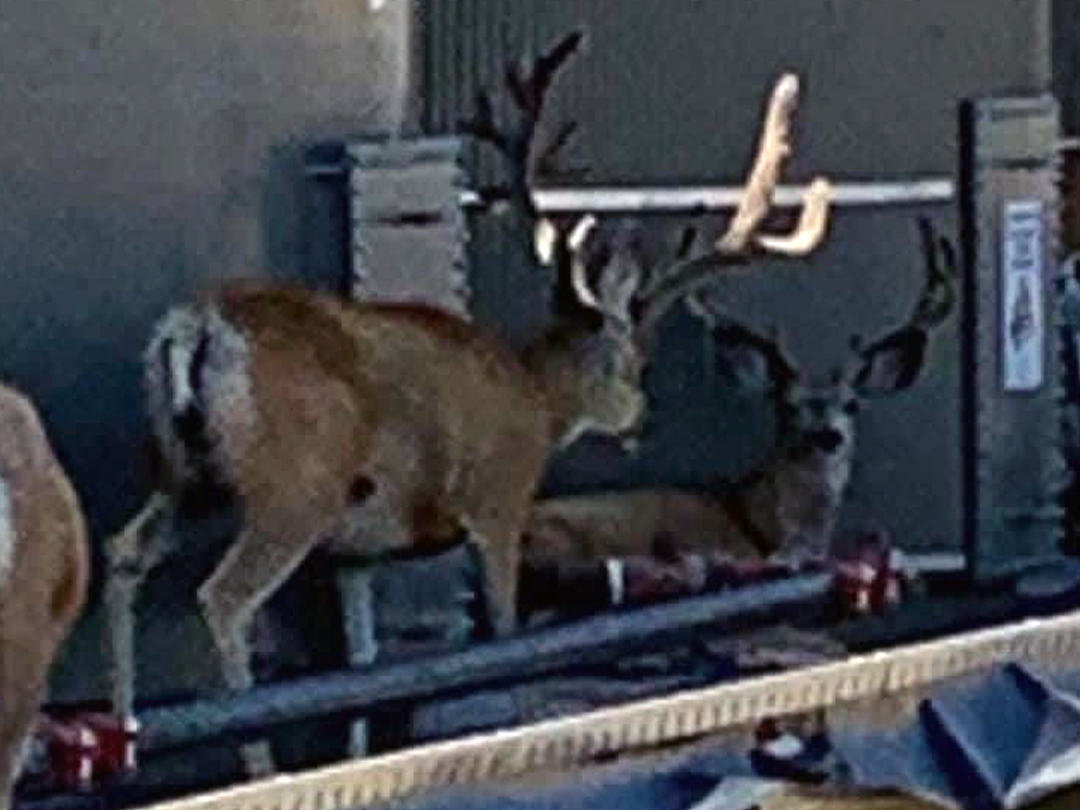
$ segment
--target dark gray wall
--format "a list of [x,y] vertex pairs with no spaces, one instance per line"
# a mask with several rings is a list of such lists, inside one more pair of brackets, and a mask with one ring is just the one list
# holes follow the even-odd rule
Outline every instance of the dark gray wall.
[[1061,104],[1063,127],[1065,133],[1074,137],[1080,134],[1080,5],[1072,0],[1053,0],[1053,30],[1052,51],[1053,57],[1054,91]]
[[[438,0],[427,5],[426,122],[433,131],[450,128],[468,109],[477,86],[498,87],[503,63],[519,54],[544,47],[573,27],[586,27],[588,48],[560,75],[546,120],[577,119],[582,130],[570,157],[592,168],[588,183],[735,183],[743,177],[765,96],[778,73],[794,69],[805,81],[795,151],[787,177],[796,182],[823,171],[836,180],[906,180],[915,176],[955,174],[957,105],[964,96],[1043,89],[1049,81],[1048,3],[1007,0],[903,0],[887,3],[870,0],[766,0],[754,3],[588,0],[575,3]],[[955,234],[953,205],[839,211],[825,249],[806,266],[767,264],[754,276],[729,285],[734,309],[756,325],[780,323],[788,330],[797,359],[820,374],[842,361],[849,332],[875,333],[904,316],[916,292],[920,269],[914,216],[929,213],[946,233]],[[881,520],[909,549],[959,550],[961,525],[958,318],[938,335],[924,380],[908,392],[876,403],[861,417],[857,466],[845,521]],[[555,463],[545,490],[551,493],[662,482],[691,484],[744,470],[769,451],[771,416],[767,404],[703,381],[702,330],[688,318],[673,317],[654,372],[654,433],[637,459],[628,459],[601,441],[584,441]],[[487,224],[474,245],[476,310],[479,318],[524,320],[535,299],[531,285],[507,269],[508,253]],[[479,173],[488,178],[495,167],[481,154]]]
[[567,115],[581,122],[578,156],[592,168],[597,183],[736,181],[750,149],[749,137],[769,86],[778,73],[789,68],[802,75],[807,90],[799,124],[801,135],[792,177],[823,169],[842,179],[954,170],[954,104],[966,94],[1039,88],[1047,80],[1049,49],[1044,0],[900,0],[884,3],[867,0],[761,0],[752,3],[699,0],[589,0],[555,3],[538,0],[435,0],[427,3],[427,29],[433,44],[423,76],[429,98],[427,122],[435,130],[450,127],[471,101],[477,84],[493,85],[506,58],[546,45],[566,31],[584,25],[590,34],[586,51],[560,79],[548,120]]
[[[301,164],[303,148],[322,137],[381,132],[399,125],[409,74],[409,3],[392,2],[376,15],[364,0],[212,0],[125,2],[121,0],[5,0],[0,12],[0,341],[0,376],[28,391],[41,406],[61,456],[83,498],[96,539],[119,525],[145,496],[147,483],[139,462],[142,398],[137,366],[153,317],[203,283],[239,273],[318,276],[319,266],[307,264],[310,202]],[[73,642],[73,659],[82,662],[79,687],[92,688],[98,642],[93,611]]]

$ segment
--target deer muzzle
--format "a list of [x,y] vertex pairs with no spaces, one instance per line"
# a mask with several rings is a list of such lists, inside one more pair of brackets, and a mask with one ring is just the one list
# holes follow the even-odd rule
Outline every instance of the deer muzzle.
[[808,444],[814,449],[827,454],[832,454],[838,451],[844,443],[844,435],[838,430],[834,428],[825,428],[809,433],[807,436]]

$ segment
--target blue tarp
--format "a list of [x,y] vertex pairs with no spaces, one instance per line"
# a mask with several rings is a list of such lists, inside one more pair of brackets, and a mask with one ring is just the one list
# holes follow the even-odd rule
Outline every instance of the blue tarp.
[[[844,791],[895,789],[964,810],[1022,807],[1061,788],[1080,783],[1080,673],[1051,675],[1017,665],[1007,665],[941,686],[922,701],[914,715],[894,728],[880,729],[880,723],[829,729],[807,766]],[[694,810],[706,807],[727,810],[750,810],[756,790],[769,790],[771,775],[750,752],[718,747],[714,750],[701,750],[640,768],[601,766],[531,786],[491,786],[442,792],[400,805],[408,810],[548,810]]]

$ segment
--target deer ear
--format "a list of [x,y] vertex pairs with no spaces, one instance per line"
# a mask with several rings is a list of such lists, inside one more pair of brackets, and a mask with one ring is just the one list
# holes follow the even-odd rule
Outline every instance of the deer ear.
[[857,367],[851,384],[860,395],[867,396],[890,394],[910,387],[919,377],[925,362],[928,334],[923,330],[912,326],[893,333],[875,344],[860,350],[860,362]]
[[714,346],[713,357],[717,374],[726,383],[749,392],[763,392],[771,389],[776,383],[774,369],[767,353],[753,341],[746,340],[738,328],[721,323],[711,329],[711,338]]
[[762,392],[770,389],[773,384],[767,359],[759,352],[746,346],[724,348],[718,347],[715,353],[715,364],[718,375],[726,382],[738,388],[752,392]]

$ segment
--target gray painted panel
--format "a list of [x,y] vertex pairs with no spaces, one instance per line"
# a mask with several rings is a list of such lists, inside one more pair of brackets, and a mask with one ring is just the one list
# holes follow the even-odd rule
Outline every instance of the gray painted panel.
[[362,206],[357,213],[362,219],[374,221],[399,219],[404,217],[454,220],[459,210],[457,194],[447,193],[447,189],[457,185],[458,167],[452,163],[440,164],[424,164],[403,168],[368,168],[363,171],[363,182],[354,182],[354,191],[361,195]]
[[[976,416],[973,535],[975,573],[984,578],[1014,567],[1018,562],[1056,554],[1062,530],[1061,509],[1055,498],[1063,487],[1065,470],[1060,450],[1061,422],[1060,316],[1057,289],[1057,104],[1051,97],[986,99],[976,102],[971,111],[973,240],[974,306],[974,389]],[[1034,250],[1038,271],[1022,275],[1033,282],[1031,306],[1026,307],[1008,292],[1016,275],[1008,258],[1012,251],[1006,243],[1006,206],[1017,202],[1041,204],[1041,227]],[[1026,336],[1035,343],[1034,360],[1041,362],[1043,373],[1017,390],[1011,348]]]
[[[1042,28],[1044,0],[1020,3],[1010,0],[902,0],[884,3],[871,0],[760,0],[752,3],[694,2],[690,0],[584,0],[570,4],[534,0],[434,0],[428,32],[437,44],[428,64],[429,132],[448,132],[472,102],[474,85],[498,86],[506,60],[546,45],[572,27],[585,26],[589,35],[585,49],[560,76],[547,114],[552,128],[564,117],[579,120],[582,129],[573,154],[594,169],[589,181],[609,183],[731,182],[739,178],[749,157],[750,141],[768,86],[781,71],[794,70],[804,78],[805,92],[793,178],[824,170],[844,179],[952,172],[955,166],[954,110],[963,96],[1044,89],[1050,49]],[[502,37],[485,35],[495,25]]]
[[463,258],[462,230],[453,224],[419,227],[361,224],[365,269],[354,293],[359,298],[390,301],[398,300],[438,305],[464,315],[468,312],[468,293],[460,268]]
[[465,215],[458,203],[465,180],[461,164],[462,142],[456,138],[418,139],[353,144],[347,149],[351,158],[350,189],[353,296],[360,298],[421,302],[437,305],[467,316],[469,293],[464,263],[466,255]]

